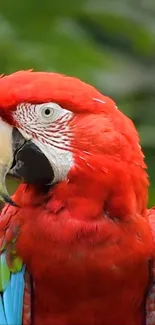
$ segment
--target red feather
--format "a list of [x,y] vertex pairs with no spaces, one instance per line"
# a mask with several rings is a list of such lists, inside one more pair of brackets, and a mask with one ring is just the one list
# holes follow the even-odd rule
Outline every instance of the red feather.
[[[154,248],[146,209],[148,188],[148,179],[137,133],[131,121],[118,110],[112,100],[102,95],[94,88],[77,79],[63,76],[58,74],[26,72],[19,72],[0,79],[0,115],[8,122],[13,123],[16,127],[16,121],[13,121],[12,112],[20,102],[40,103],[50,101],[58,103],[63,107],[74,112],[74,118],[68,123],[72,134],[70,149],[73,153],[75,163],[67,176],[67,180],[53,186],[49,192],[44,194],[38,186],[20,185],[13,199],[21,208],[9,207],[5,214],[7,223],[2,219],[0,223],[1,236],[3,237],[6,229],[17,223],[20,227],[19,235],[17,241],[17,252],[27,266],[28,271],[32,276],[34,284],[32,307],[32,321],[33,325],[136,325],[143,325],[145,318],[145,300],[150,278],[149,261],[152,257]],[[94,100],[94,98],[104,102]]]
[[[65,183],[55,187],[48,195],[38,193],[37,189],[21,185],[14,198],[20,205],[21,209],[10,207],[7,212],[10,220],[10,226],[20,220],[21,224],[20,233],[17,244],[17,251],[27,265],[28,270],[33,277],[34,289],[32,306],[33,324],[38,325],[44,324],[49,325],[61,324],[68,325],[93,325],[125,325],[139,325],[143,324],[145,313],[144,307],[146,294],[149,283],[149,273],[148,260],[152,252],[152,243],[148,221],[145,212],[142,216],[133,214],[125,220],[112,218],[104,213],[104,207],[99,204],[94,206],[92,199],[88,200],[89,214],[77,195],[77,189]],[[86,212],[87,221],[81,220]],[[74,201],[73,207],[70,202],[73,197]],[[79,210],[72,208],[79,205]],[[91,218],[94,212],[95,220]],[[21,195],[24,190],[25,196]],[[67,201],[67,191],[69,196]]]

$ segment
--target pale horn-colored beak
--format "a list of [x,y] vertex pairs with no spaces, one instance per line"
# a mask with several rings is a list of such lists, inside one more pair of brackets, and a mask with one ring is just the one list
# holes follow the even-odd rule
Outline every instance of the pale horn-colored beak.
[[12,165],[14,157],[13,156],[12,136],[12,134],[13,128],[2,120],[1,118],[0,121],[0,200],[3,200],[1,201],[9,203],[12,205],[16,205],[12,200],[9,195],[7,191],[5,182],[6,178],[6,176]]

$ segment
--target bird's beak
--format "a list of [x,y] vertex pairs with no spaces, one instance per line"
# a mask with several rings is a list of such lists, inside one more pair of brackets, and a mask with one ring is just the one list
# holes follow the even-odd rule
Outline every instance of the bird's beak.
[[0,120],[0,200],[4,202],[8,203],[12,205],[16,205],[12,200],[9,195],[7,190],[5,180],[6,182],[6,176],[8,173],[13,164],[14,158],[14,154],[16,149],[22,146],[25,140],[21,135],[20,139],[15,138],[13,142],[14,135],[13,137],[14,131],[15,130],[13,127],[6,123],[1,119]]
[[11,177],[21,179],[24,183],[33,184],[40,184],[44,185],[51,184],[54,178],[54,173],[51,165],[49,161],[42,151],[32,142],[31,138],[28,138],[26,134],[23,135],[23,131],[11,126],[6,123],[0,118],[0,199],[4,202],[11,203],[9,204],[17,206],[12,200],[9,195],[6,188],[5,182],[7,173]]
[[1,119],[0,120],[0,200],[4,201],[2,202],[7,202],[11,204],[14,204],[9,195],[7,191],[5,182],[6,176],[13,162],[13,157],[12,138],[12,134],[13,128],[6,123]]

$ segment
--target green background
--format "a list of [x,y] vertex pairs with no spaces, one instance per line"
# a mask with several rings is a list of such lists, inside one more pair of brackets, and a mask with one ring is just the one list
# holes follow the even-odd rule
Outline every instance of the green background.
[[[138,129],[148,165],[151,185],[150,187],[149,206],[155,203],[155,110],[154,106],[155,100],[155,0],[149,0],[106,0],[82,0],[74,1],[68,0],[54,1],[18,0],[12,1],[0,0],[0,73],[10,73],[17,70],[33,68],[37,70],[54,71],[76,76],[94,85],[105,94],[110,96],[116,101],[119,108],[132,118]],[[14,190],[15,184],[9,183],[10,193]]]

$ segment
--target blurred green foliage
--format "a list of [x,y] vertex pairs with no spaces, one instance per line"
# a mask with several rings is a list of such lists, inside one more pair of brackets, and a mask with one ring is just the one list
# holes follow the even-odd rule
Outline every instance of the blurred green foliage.
[[[155,204],[155,171],[154,167],[155,161],[155,111],[154,107],[155,97],[155,0],[72,0],[55,0],[51,1],[29,0],[25,1],[17,0],[1,0],[0,7],[0,73],[10,73],[17,70],[33,68],[37,70],[54,71],[76,76],[94,85],[104,93],[112,97],[117,103],[120,109],[133,119],[138,129],[149,170],[151,184],[150,191],[149,205]],[[14,190],[14,185],[9,184],[10,192]]]

